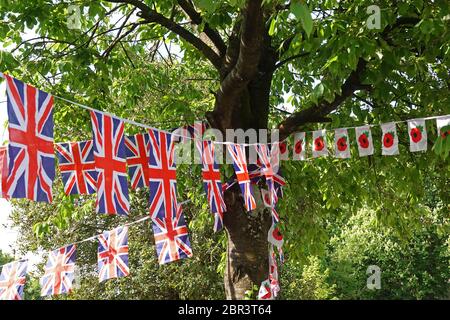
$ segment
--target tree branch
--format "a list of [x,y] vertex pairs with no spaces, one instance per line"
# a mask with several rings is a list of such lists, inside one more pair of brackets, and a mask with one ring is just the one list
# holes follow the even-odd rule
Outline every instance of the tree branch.
[[174,33],[178,35],[186,41],[191,44],[203,54],[216,68],[216,69],[220,70],[222,64],[221,59],[214,51],[214,50],[199,38],[192,33],[175,22],[165,17],[159,13],[152,9],[144,3],[138,0],[107,0],[105,1],[116,3],[125,3],[130,4],[136,7],[141,10],[137,15],[144,19],[149,23],[156,23],[164,27]]
[[363,89],[368,90],[370,86],[364,85],[363,86],[361,77],[366,69],[367,63],[364,59],[360,58],[358,62],[356,70],[352,71],[341,87],[341,94],[337,95],[331,103],[324,100],[320,101],[318,104],[293,114],[287,118],[279,125],[280,135],[280,139],[284,139],[297,130],[299,126],[309,123],[316,122],[328,122],[325,116],[334,110],[345,100],[352,95],[355,91]]
[[[368,63],[360,57],[356,70],[353,71],[341,87],[341,94],[336,96],[334,101],[330,103],[324,100],[320,101],[318,105],[310,107],[294,114],[287,118],[279,125],[280,135],[280,139],[284,139],[297,130],[299,126],[303,125],[307,123],[328,121],[325,117],[329,113],[338,108],[339,105],[349,97],[353,95],[356,90],[370,90],[371,86],[362,84],[361,76],[364,72]],[[391,32],[399,28],[416,24],[421,20],[416,17],[398,17],[395,23],[386,27],[381,34],[381,37],[385,39],[389,36]]]
[[[205,23],[203,30],[204,32],[212,42],[215,46],[219,52],[219,56],[224,56],[227,48],[225,43],[220,35],[217,31],[210,27],[208,23]],[[201,16],[190,3],[189,1],[185,0],[176,0],[180,6],[186,13],[194,24],[199,25],[203,22],[203,18]]]
[[280,68],[287,63],[295,59],[299,58],[304,57],[310,54],[310,52],[302,52],[304,53],[300,53],[287,58],[281,61],[280,61],[275,65],[274,70],[274,71]]
[[217,127],[222,130],[231,127],[231,121],[233,110],[239,104],[239,100],[242,92],[257,73],[261,54],[261,49],[264,38],[264,24],[262,4],[262,0],[248,0],[244,9],[244,16],[241,27],[239,54],[237,61],[233,68],[226,76],[222,82],[216,98],[215,108],[212,114],[207,114],[208,120],[214,122],[212,125]]
[[119,30],[116,37],[109,47],[108,47],[102,55],[102,57],[107,57],[119,41],[124,38],[135,30],[140,23],[133,23],[131,27],[125,34],[121,35],[122,32],[125,26],[132,15],[134,13],[135,9],[133,9],[126,17]]

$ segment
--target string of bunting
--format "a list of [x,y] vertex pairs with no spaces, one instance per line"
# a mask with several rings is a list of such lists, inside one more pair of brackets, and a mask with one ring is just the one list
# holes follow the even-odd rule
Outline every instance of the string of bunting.
[[[230,142],[221,142],[201,139],[207,129],[205,124],[183,127],[190,135],[180,135],[155,128],[110,114],[61,97],[53,96],[7,75],[0,74],[6,79],[9,141],[8,146],[0,148],[1,196],[7,199],[24,198],[35,201],[52,202],[52,184],[55,177],[55,152],[58,158],[58,165],[66,195],[79,195],[96,194],[96,214],[127,215],[130,209],[128,189],[128,176],[132,189],[149,188],[149,215],[111,230],[51,251],[41,281],[41,295],[46,296],[71,292],[73,282],[77,244],[98,239],[98,268],[100,281],[128,275],[128,227],[151,218],[159,264],[163,264],[193,256],[188,231],[181,206],[191,200],[178,203],[176,185],[176,167],[174,151],[177,136],[181,141],[194,140],[197,151],[201,157],[203,185],[214,220],[214,232],[223,229],[223,215],[227,211],[222,193],[237,182],[241,191],[246,211],[254,211],[257,207],[253,186],[265,181],[266,186],[261,188],[261,194],[264,205],[271,211],[272,225],[268,233],[269,251],[269,277],[260,286],[259,299],[273,299],[279,293],[278,268],[274,246],[278,249],[280,263],[284,261],[282,249],[283,238],[278,228],[280,219],[276,208],[278,200],[283,196],[282,188],[286,183],[281,174],[279,162],[288,159],[287,140],[263,144],[257,143],[241,144]],[[88,110],[91,117],[93,140],[63,143],[53,143],[53,107],[55,98]],[[19,260],[3,266],[0,276],[0,299],[22,299],[27,266],[27,260]],[[312,158],[306,158],[306,132],[299,132],[294,135],[294,151],[293,160],[308,160],[330,154],[326,141],[325,130],[313,131]],[[437,116],[407,121],[410,131],[411,151],[425,151],[427,146],[425,120],[436,119],[439,131],[450,122],[450,116]],[[222,184],[215,148],[215,144],[225,144],[231,157],[236,178]],[[398,155],[398,138],[395,125],[401,121],[381,125],[383,136],[382,155]],[[370,129],[374,124],[355,128],[360,156],[373,155],[373,143]],[[348,128],[335,129],[336,158],[350,158]],[[147,132],[129,136],[125,135],[124,123],[145,128]],[[247,163],[246,150],[250,145],[256,149],[258,160],[257,164]]]

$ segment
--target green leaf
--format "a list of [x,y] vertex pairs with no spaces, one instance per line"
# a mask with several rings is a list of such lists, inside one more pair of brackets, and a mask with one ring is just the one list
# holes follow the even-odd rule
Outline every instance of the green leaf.
[[216,5],[214,1],[210,0],[198,0],[198,6],[203,10],[209,12],[214,12],[216,7]]
[[270,25],[269,31],[269,35],[272,36],[275,34],[276,25],[277,21],[277,18],[272,18]]
[[302,24],[302,26],[306,33],[308,37],[311,35],[313,28],[313,21],[310,10],[309,9],[306,5],[297,1],[296,1],[291,4],[291,11],[295,16]]

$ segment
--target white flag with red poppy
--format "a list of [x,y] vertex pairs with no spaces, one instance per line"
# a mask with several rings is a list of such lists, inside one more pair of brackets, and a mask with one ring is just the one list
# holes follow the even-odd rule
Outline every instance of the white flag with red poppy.
[[306,158],[306,148],[305,150],[306,142],[306,137],[305,132],[298,132],[294,134],[294,145],[293,160],[305,160]]
[[374,151],[373,142],[370,126],[363,126],[355,128],[356,138],[360,157],[369,156],[369,155],[373,155]]
[[287,140],[285,140],[280,142],[276,144],[274,144],[278,147],[279,153],[279,160],[288,160],[289,156],[289,150]]
[[436,123],[438,131],[438,135],[444,138],[450,134],[450,130],[445,131],[441,130],[445,127],[450,125],[450,116],[445,116],[447,117],[444,117],[436,119]]
[[382,124],[381,126],[382,132],[382,155],[398,155],[399,153],[397,132],[395,123],[391,122],[391,123]]
[[313,131],[313,132],[312,153],[314,158],[322,156],[326,156],[328,155],[328,151],[326,143],[326,137],[325,135],[326,131],[324,130],[319,130],[317,131]]
[[428,150],[427,149],[427,134],[425,120],[423,119],[412,120],[408,121],[408,130],[410,142],[410,152],[424,151]]
[[271,202],[270,193],[269,191],[265,189],[261,189],[261,195],[263,200],[264,206],[270,208],[272,207]]
[[282,235],[279,230],[279,229],[276,224],[272,224],[272,225],[268,233],[268,242],[274,245],[278,248],[281,248],[283,244],[284,240]]
[[351,157],[350,150],[348,131],[346,128],[340,128],[335,130],[335,147],[336,157],[342,159],[349,158]]
[[273,296],[276,297],[278,296],[278,292],[280,291],[280,287],[278,277],[278,268],[275,254],[273,248],[273,246],[270,246],[269,251],[269,276],[270,286],[272,293]]

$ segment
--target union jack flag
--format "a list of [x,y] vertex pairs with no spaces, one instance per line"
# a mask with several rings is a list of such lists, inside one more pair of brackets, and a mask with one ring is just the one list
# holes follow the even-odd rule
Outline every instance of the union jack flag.
[[274,179],[274,186],[277,193],[278,198],[282,198],[283,196],[283,191],[282,187],[286,185],[286,181],[282,175],[281,168],[278,168],[278,170],[274,172],[273,181]]
[[286,182],[282,175],[281,171],[280,160],[284,160],[282,156],[280,156],[280,151],[282,144],[279,144],[281,145],[274,143],[276,144],[272,144],[272,147],[270,151],[270,159],[273,170],[273,177],[275,190],[277,191],[277,195],[280,199],[283,196],[282,187],[285,186]]
[[274,172],[272,167],[270,151],[267,145],[262,144],[257,146],[258,159],[260,160],[261,166],[261,172],[265,177],[266,183],[268,187],[269,195],[269,201],[274,222],[279,222],[279,216],[275,208],[278,199],[274,183]]
[[192,250],[190,246],[190,241],[188,231],[182,209],[181,205],[177,205],[177,209],[171,208],[173,210],[168,214],[159,216],[152,219],[153,223],[153,229],[159,264],[164,264],[193,256],[192,255]]
[[223,198],[222,187],[219,166],[216,162],[214,157],[215,146],[213,142],[209,141],[202,141],[203,145],[202,152],[202,171],[203,183],[210,207],[215,219],[214,230],[216,232],[222,229],[223,225],[223,215],[226,210],[226,206]]
[[1,272],[0,277],[0,300],[22,300],[23,296],[24,286],[26,281],[27,265],[27,261],[16,261],[4,265]]
[[127,215],[129,211],[129,199],[127,182],[126,161],[126,155],[124,139],[124,125],[123,121],[100,112],[91,111],[91,117],[93,129],[94,143],[94,156],[96,169],[98,173],[97,184],[97,194],[96,209],[97,213],[101,213]]
[[127,161],[129,173],[131,180],[131,185],[133,189],[135,189],[149,186],[149,170],[148,172],[150,145],[149,136],[146,132],[145,134],[137,134],[133,136],[126,136],[125,140]]
[[98,251],[98,260],[99,278],[100,282],[113,278],[124,277],[129,275],[128,258],[128,227],[120,227],[110,231],[103,232],[103,234],[98,237],[99,242]]
[[71,292],[74,275],[76,254],[76,245],[70,245],[53,251],[49,253],[48,261],[45,267],[45,272],[40,281],[41,287],[41,296],[56,295]]
[[97,174],[94,158],[93,147],[93,140],[79,142],[61,143],[56,144],[55,146],[59,162],[59,167],[64,185],[64,191],[66,195],[81,194],[92,194],[96,192]]
[[[282,187],[286,185],[286,181],[285,180],[282,176],[281,170],[279,166],[277,167],[273,165],[272,156],[271,157],[271,161],[273,172],[273,177],[274,187],[276,191],[278,198],[282,198],[283,194]],[[263,171],[261,169],[261,164],[250,164],[248,165],[249,177],[250,179],[252,184],[257,184],[264,175]]]
[[226,146],[233,160],[233,166],[235,170],[236,176],[241,189],[242,194],[244,198],[244,203],[247,211],[253,211],[256,207],[256,202],[252,193],[251,185],[248,171],[246,162],[246,158],[245,147],[237,144],[230,144]]
[[0,191],[1,197],[6,198],[8,198],[6,190],[6,183],[8,175],[8,163],[7,147],[0,147]]
[[176,165],[174,159],[174,150],[175,144],[172,138],[171,134],[154,129],[149,131],[150,142],[151,146],[149,156],[149,169],[150,203],[150,214],[152,218],[168,216],[169,218],[177,209],[176,186]]
[[52,185],[55,175],[55,167],[53,143],[53,97],[49,94],[35,88],[5,74],[7,91],[7,105],[9,124],[9,143],[8,150],[9,158],[7,183],[6,187],[8,196],[12,198],[25,198],[36,201],[52,202]]

